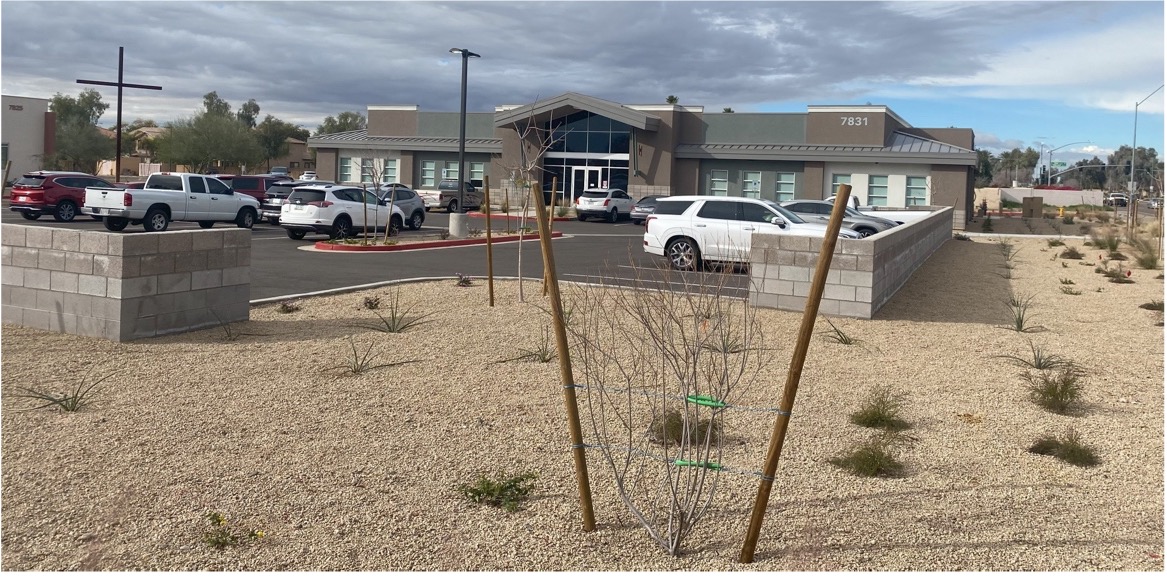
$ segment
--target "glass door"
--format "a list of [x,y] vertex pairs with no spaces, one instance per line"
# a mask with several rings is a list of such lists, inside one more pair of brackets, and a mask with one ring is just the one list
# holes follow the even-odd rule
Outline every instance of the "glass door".
[[572,174],[571,203],[574,204],[576,199],[581,195],[584,190],[591,188],[600,188],[601,184],[601,169],[597,167],[572,167]]

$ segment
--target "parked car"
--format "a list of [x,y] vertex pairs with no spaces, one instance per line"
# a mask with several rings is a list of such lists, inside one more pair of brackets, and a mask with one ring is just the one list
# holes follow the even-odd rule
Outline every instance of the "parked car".
[[331,238],[347,238],[365,229],[367,213],[368,231],[380,232],[390,227],[390,235],[398,234],[405,221],[405,215],[398,206],[392,207],[392,216],[388,205],[374,194],[352,186],[328,184],[310,184],[296,187],[282,206],[280,224],[286,231],[289,238],[300,241],[309,232],[326,234]]
[[617,222],[621,216],[630,216],[634,203],[633,199],[624,191],[620,189],[589,189],[582,192],[576,200],[575,209],[578,220],[584,221],[589,217],[596,217],[605,218],[610,222]]
[[244,194],[236,194],[224,183],[216,178],[194,173],[165,173],[151,174],[142,189],[133,191],[116,187],[88,187],[85,191],[83,213],[101,217],[106,229],[112,231],[121,231],[129,224],[142,224],[146,232],[164,232],[172,221],[195,221],[203,228],[210,228],[217,222],[234,222],[238,227],[251,229],[257,218],[259,203],[254,197]]
[[452,213],[461,211],[463,212],[468,209],[480,209],[483,197],[482,193],[470,182],[464,182],[464,188],[462,198],[464,206],[459,206],[458,199],[458,182],[454,179],[444,179],[439,182],[438,188],[439,192],[439,205],[446,207],[448,211]]
[[[846,206],[844,215],[843,226],[855,231],[862,237],[870,236],[897,226],[895,221],[862,213],[850,206]],[[820,221],[825,222],[829,219],[834,207],[834,202],[811,200],[794,200],[779,203],[779,205],[811,222]]]
[[639,224],[644,223],[648,215],[652,214],[655,210],[658,200],[665,197],[661,195],[650,195],[641,198],[634,204],[630,213],[630,219],[635,224]]
[[293,181],[284,181],[276,183],[269,187],[265,194],[265,198],[262,202],[260,208],[260,218],[266,220],[274,225],[279,225],[279,221],[282,211],[282,206],[290,195],[295,187],[314,184],[335,184],[328,181],[305,181],[295,180]]
[[1128,204],[1128,198],[1126,194],[1120,193],[1109,193],[1104,200],[1104,206],[1126,207]]
[[1151,198],[1149,201],[1149,208],[1154,209],[1158,209],[1162,207],[1163,203],[1163,198]]
[[287,166],[277,166],[270,169],[270,174],[275,175],[281,175],[290,176]]
[[317,178],[317,173],[314,171],[305,171],[300,175],[300,180],[307,181],[315,181]]
[[421,228],[425,218],[425,205],[423,200],[412,188],[400,183],[389,183],[377,187],[377,195],[389,205],[391,199],[392,204],[401,209],[406,216],[405,223],[411,230],[417,230]]
[[289,176],[269,175],[245,175],[241,176],[223,176],[218,178],[231,187],[234,192],[247,194],[253,197],[262,204],[265,199],[267,190],[273,185],[282,182],[286,182],[291,180]]
[[14,181],[11,192],[10,210],[18,212],[27,220],[37,220],[44,214],[51,214],[58,222],[70,222],[79,214],[85,200],[85,189],[89,187],[101,187],[110,188],[115,186],[105,180],[89,174],[78,172],[54,171],[35,171],[24,174]]
[[[666,257],[673,268],[684,270],[698,270],[705,261],[748,263],[753,234],[779,234],[824,237],[828,225],[821,223],[809,223],[772,201],[740,197],[670,196],[659,200],[655,212],[647,218],[643,242],[644,252]],[[838,233],[841,238],[859,239],[858,233],[844,227]]]

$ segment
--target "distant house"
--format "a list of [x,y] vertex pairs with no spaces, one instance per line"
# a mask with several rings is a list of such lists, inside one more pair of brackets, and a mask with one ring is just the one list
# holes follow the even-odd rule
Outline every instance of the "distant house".
[[265,164],[265,170],[269,170],[274,166],[283,166],[288,168],[288,172],[296,178],[306,170],[316,170],[316,164],[314,152],[308,149],[306,141],[288,137],[287,140],[289,147],[288,154],[282,157],[271,160]]
[[6,178],[11,180],[26,172],[43,168],[43,158],[55,152],[55,114],[49,111],[50,99],[2,95],[2,117],[0,123],[0,166],[6,166],[10,160],[12,165]]

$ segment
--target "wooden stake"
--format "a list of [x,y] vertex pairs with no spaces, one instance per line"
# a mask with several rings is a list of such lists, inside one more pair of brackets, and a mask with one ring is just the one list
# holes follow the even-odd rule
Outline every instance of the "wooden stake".
[[569,423],[569,432],[576,471],[579,495],[583,518],[584,531],[594,531],[595,523],[590,487],[574,382],[563,315],[561,297],[557,281],[550,231],[541,193],[536,187],[532,187],[531,193],[536,200],[535,204],[546,278],[550,278],[549,287],[553,323],[560,368],[561,382],[564,388],[564,401]]
[[781,452],[800,379],[834,251],[851,191],[851,185],[841,184],[839,188],[821,248],[804,312],[796,346],[789,369],[778,416],[772,432],[761,481],[754,505],[747,534],[739,559],[743,563],[752,563],[760,531]]
[[[556,207],[557,177],[553,177],[552,183],[551,196],[552,207]],[[545,271],[543,285],[543,295],[547,297],[548,291],[549,277],[545,268]],[[554,210],[552,213],[548,215],[548,222],[549,220],[548,228],[549,232],[553,230],[553,222]]]
[[490,308],[494,306],[493,271],[492,243],[491,226],[490,201],[490,191],[489,176],[484,174],[484,198],[483,203],[485,206],[486,228],[487,268],[489,304]]

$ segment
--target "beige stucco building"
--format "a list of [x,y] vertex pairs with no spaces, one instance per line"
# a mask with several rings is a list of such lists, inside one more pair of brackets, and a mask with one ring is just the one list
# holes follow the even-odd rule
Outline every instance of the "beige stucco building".
[[2,95],[2,116],[0,122],[0,167],[6,166],[8,161],[13,162],[7,178],[11,180],[26,172],[43,168],[43,156],[54,152],[55,116],[49,112],[50,99]]

